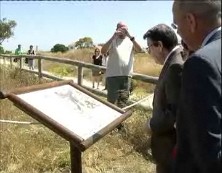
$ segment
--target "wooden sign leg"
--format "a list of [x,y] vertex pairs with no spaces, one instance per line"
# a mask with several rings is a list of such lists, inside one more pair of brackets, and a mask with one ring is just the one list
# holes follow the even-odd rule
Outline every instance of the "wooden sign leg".
[[82,173],[82,166],[81,155],[81,151],[70,142],[70,148],[71,164],[71,173]]

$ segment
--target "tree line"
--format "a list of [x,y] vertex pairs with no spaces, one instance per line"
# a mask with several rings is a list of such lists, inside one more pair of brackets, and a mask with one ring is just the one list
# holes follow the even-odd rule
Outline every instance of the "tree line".
[[[93,48],[94,46],[93,39],[90,37],[82,37],[84,38],[80,38],[79,40],[68,46],[63,45],[65,44],[59,44],[61,43],[56,44],[52,47],[50,51],[53,52],[65,52],[69,50],[70,49],[78,49],[89,48]],[[8,20],[5,18],[1,19],[0,20],[0,53],[7,53],[10,51],[4,51],[4,48],[1,46],[4,41],[8,39],[14,35],[14,30],[17,25],[16,21],[12,20]]]

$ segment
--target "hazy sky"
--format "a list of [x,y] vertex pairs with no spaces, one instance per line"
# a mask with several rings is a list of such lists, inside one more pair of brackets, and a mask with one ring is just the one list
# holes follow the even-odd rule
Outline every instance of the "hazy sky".
[[111,37],[115,30],[116,25],[119,21],[123,21],[128,25],[129,31],[144,48],[147,42],[143,39],[143,35],[148,29],[157,24],[162,23],[169,25],[172,23],[172,5],[173,1],[0,1],[0,17],[16,21],[17,25],[14,30],[14,36],[11,38],[3,42],[3,46],[5,50],[15,50],[18,44],[22,44],[23,50],[28,50],[29,45],[38,45],[39,50],[49,50],[57,43],[63,44],[67,46],[72,43],[76,42],[80,38],[87,36],[92,37],[94,44],[104,43]]

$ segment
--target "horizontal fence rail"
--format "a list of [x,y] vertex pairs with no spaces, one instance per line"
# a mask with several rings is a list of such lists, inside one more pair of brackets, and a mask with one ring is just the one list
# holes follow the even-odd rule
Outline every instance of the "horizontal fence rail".
[[[83,85],[83,70],[84,68],[93,69],[97,69],[106,70],[106,67],[102,66],[93,65],[93,64],[65,58],[52,57],[48,56],[43,56],[37,55],[33,56],[29,55],[12,55],[0,54],[0,60],[2,60],[6,65],[6,61],[12,68],[13,64],[13,59],[17,57],[17,62],[20,69],[26,71],[33,73],[39,76],[39,78],[43,78],[43,77],[55,80],[65,80],[55,75],[54,75],[46,73],[43,69],[42,66],[43,60],[70,65],[72,65],[77,68],[77,84],[91,91],[96,94],[104,96],[106,96],[106,93],[102,91],[93,89]],[[132,77],[132,78],[136,80],[145,82],[147,83],[156,84],[158,80],[158,77],[150,76],[142,74],[134,73],[133,72]],[[23,68],[24,59],[27,58],[31,58],[37,60],[37,71],[25,69],[26,68]]]
[[[19,59],[21,66],[23,63],[22,59],[25,58],[30,58],[37,59],[38,61],[38,65],[39,75],[41,75],[42,71],[42,60],[46,60],[54,62],[66,64],[76,66],[81,69],[83,68],[96,69],[100,69],[105,70],[106,68],[107,67],[94,65],[93,64],[80,61],[67,59],[65,58],[59,58],[55,57],[43,56],[35,55],[37,56],[23,55],[3,55],[1,54],[0,56],[3,60],[4,62],[6,59],[10,59],[9,60],[12,65],[13,59],[14,58],[18,58],[18,61]],[[135,73],[133,73],[132,76],[133,79],[138,80],[149,83],[154,84],[156,84],[158,80],[158,77],[155,77],[141,74]],[[81,74],[78,74],[78,78],[82,78]],[[78,73],[82,73],[82,70],[78,70]],[[78,81],[83,81],[80,79],[78,79]],[[21,67],[20,67],[21,69],[23,68]]]

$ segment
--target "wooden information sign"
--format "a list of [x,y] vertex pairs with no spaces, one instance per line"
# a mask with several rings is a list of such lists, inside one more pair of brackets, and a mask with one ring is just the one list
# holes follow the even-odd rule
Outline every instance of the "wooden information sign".
[[71,166],[71,173],[82,173],[82,168],[81,153],[112,130],[123,121],[129,117],[133,113],[130,111],[124,111],[116,106],[105,101],[83,88],[74,83],[70,80],[66,81],[54,82],[15,89],[16,90],[5,92],[0,92],[0,98],[7,98],[13,102],[17,107],[62,137],[70,142]]

